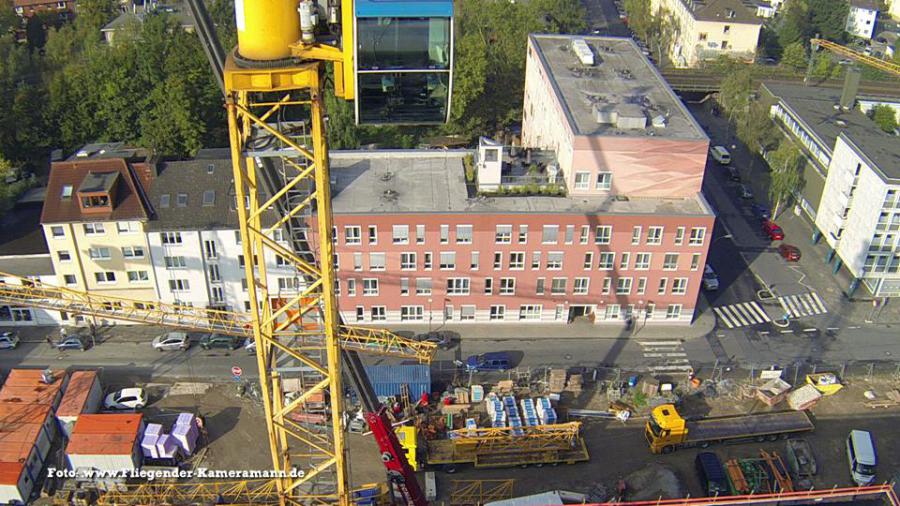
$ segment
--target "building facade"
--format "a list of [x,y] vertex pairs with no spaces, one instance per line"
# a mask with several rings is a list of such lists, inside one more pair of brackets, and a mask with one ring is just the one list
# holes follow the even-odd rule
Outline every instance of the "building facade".
[[856,37],[868,40],[872,39],[875,33],[879,11],[878,3],[868,0],[852,0],[850,4],[845,30]]
[[653,12],[663,11],[675,24],[674,38],[666,53],[677,68],[696,67],[700,62],[726,56],[749,62],[754,61],[762,21],[740,0],[652,0],[651,5]]
[[75,9],[75,0],[14,0],[14,7],[15,11],[20,17],[29,18],[37,14],[55,14],[59,19],[64,20],[73,18]]

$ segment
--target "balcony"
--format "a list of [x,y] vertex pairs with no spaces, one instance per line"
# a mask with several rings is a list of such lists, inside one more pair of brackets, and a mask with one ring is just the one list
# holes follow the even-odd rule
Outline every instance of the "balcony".
[[477,193],[481,195],[498,196],[534,195],[555,196],[565,196],[566,192],[564,175],[557,165],[554,152],[503,146],[488,139],[481,138],[478,151],[474,159],[466,161],[467,180],[473,183],[477,182]]

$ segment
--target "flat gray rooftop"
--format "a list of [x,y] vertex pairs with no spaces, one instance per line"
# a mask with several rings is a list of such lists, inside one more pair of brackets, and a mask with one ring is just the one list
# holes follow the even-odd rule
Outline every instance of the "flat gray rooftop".
[[[865,157],[869,159],[886,178],[893,179],[900,179],[900,138],[885,132],[873,121],[857,108],[847,111],[833,109],[839,102],[841,90],[809,86],[766,83],[763,84],[769,92],[776,97],[804,123],[829,149],[833,149],[838,136],[843,136],[859,149]],[[842,120],[846,125],[838,125],[837,120]]]
[[[640,51],[633,40],[629,38],[598,36],[548,35],[532,34],[530,38],[545,69],[576,135],[605,135],[676,138],[706,140],[707,136],[656,69]],[[597,123],[595,115],[595,107],[608,108],[623,107],[627,109],[640,108],[646,117],[647,127],[642,129],[620,129],[614,125]],[[577,38],[583,38],[594,54],[595,66],[583,65],[571,48],[571,41]],[[658,115],[666,116],[666,127],[659,128],[651,126],[651,120]]]
[[590,214],[661,214],[712,215],[712,210],[700,196],[688,199],[642,199],[620,200],[603,197],[553,197],[537,196],[483,197],[468,198],[462,161],[467,151],[408,150],[383,151],[333,151],[330,156],[331,178],[335,183],[333,189],[333,212],[337,214],[466,213],[567,213]]

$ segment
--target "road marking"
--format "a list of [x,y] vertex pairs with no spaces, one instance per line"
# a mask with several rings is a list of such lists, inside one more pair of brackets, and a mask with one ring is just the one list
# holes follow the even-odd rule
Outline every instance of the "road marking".
[[806,293],[779,297],[778,300],[787,315],[792,318],[798,318],[812,316],[827,313],[827,309],[814,291]]
[[714,312],[719,319],[729,329],[740,327],[765,323],[772,321],[763,308],[754,300],[749,302],[737,303],[713,308]]
[[649,358],[654,358],[675,357],[687,357],[687,353],[644,353],[643,356]]
[[730,319],[725,318],[723,312],[720,308],[716,307],[713,308],[713,309],[715,313],[719,318],[729,329],[734,328],[734,326],[731,322]]
[[642,346],[680,346],[683,341],[677,340],[659,341],[637,340],[638,344]]
[[816,332],[819,330],[816,328],[807,328],[802,330],[804,331],[802,332]]

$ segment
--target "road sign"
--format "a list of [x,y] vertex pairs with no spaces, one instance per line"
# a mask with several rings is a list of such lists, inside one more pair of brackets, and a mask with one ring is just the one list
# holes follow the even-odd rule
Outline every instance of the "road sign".
[[233,366],[231,369],[232,375],[236,377],[236,378],[240,378],[242,375],[242,368],[238,366]]

